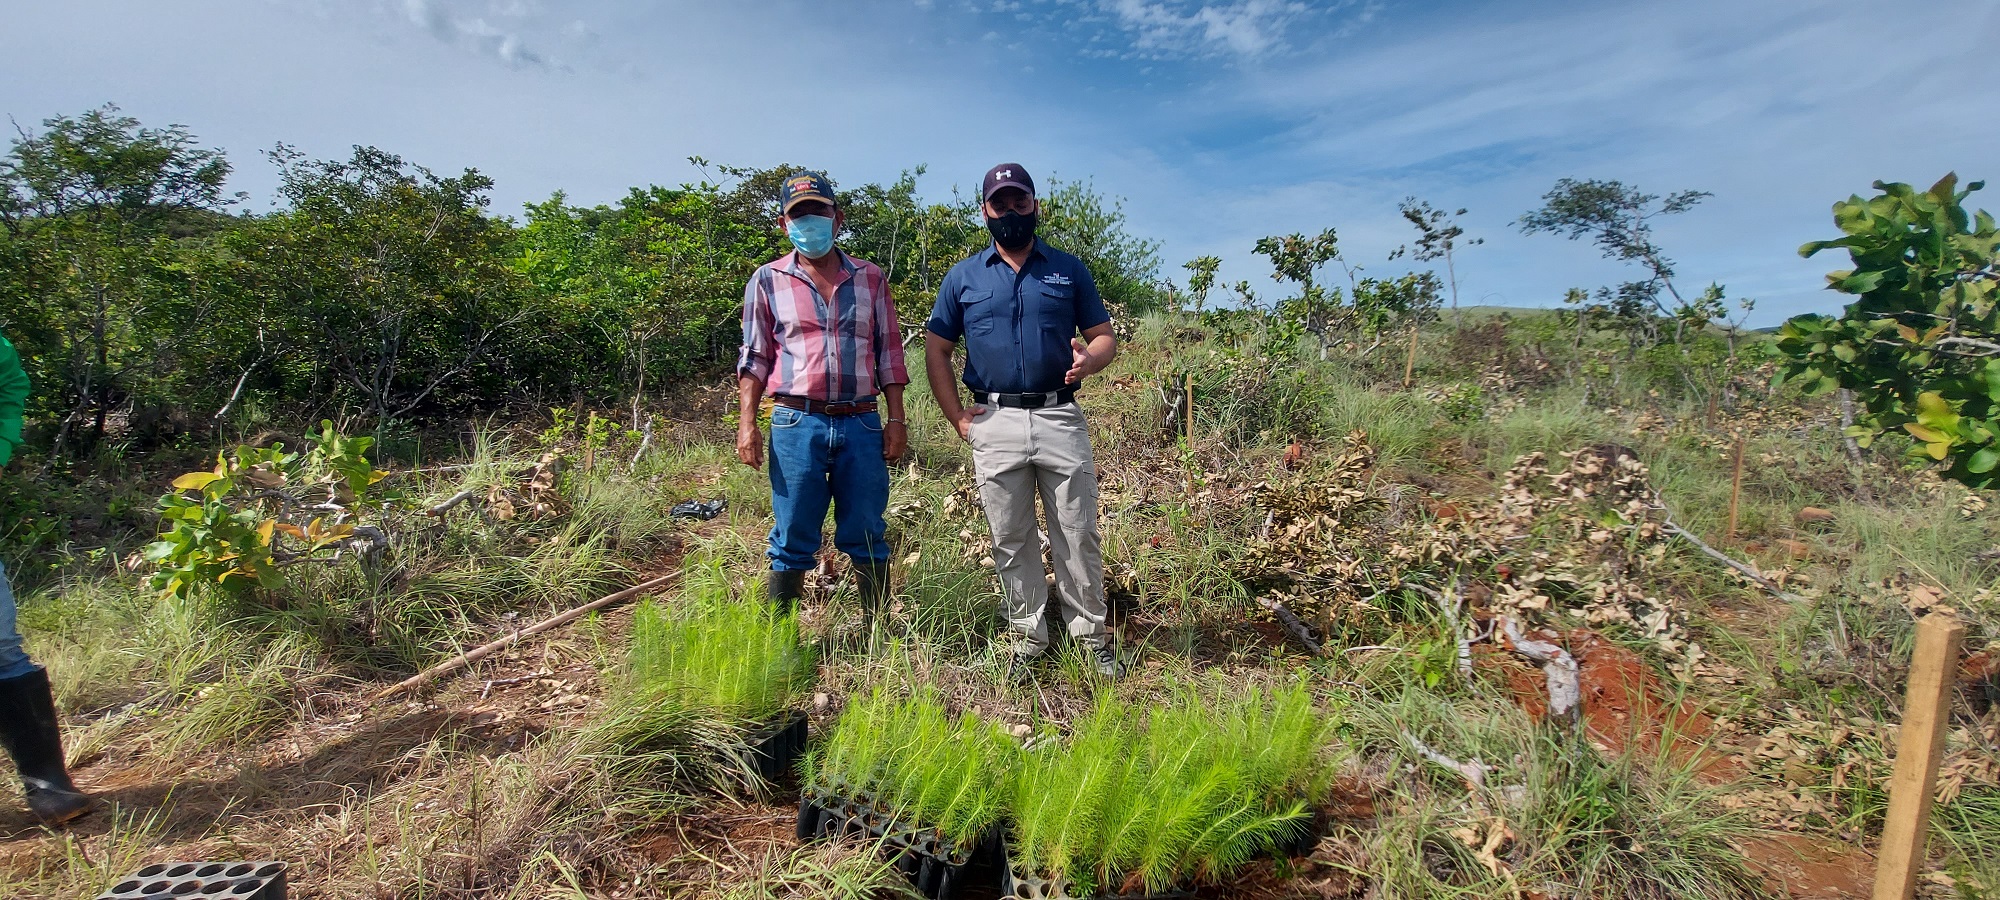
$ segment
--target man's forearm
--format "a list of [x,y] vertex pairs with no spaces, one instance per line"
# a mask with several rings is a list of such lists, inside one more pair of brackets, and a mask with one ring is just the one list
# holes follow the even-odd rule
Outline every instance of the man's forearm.
[[1090,352],[1094,362],[1094,366],[1087,374],[1095,374],[1101,371],[1114,361],[1117,355],[1117,342],[1114,335],[1107,333],[1090,339],[1089,344]]
[[764,383],[753,376],[746,374],[739,374],[739,429],[745,425],[755,425],[764,390]]
[[887,414],[884,420],[897,420],[906,421],[904,402],[903,398],[905,386],[900,384],[893,384],[883,386],[883,398]]
[[951,371],[951,352],[954,345],[934,336],[927,335],[925,354],[925,367],[927,380],[935,400],[947,419],[956,421],[962,413],[963,408]]

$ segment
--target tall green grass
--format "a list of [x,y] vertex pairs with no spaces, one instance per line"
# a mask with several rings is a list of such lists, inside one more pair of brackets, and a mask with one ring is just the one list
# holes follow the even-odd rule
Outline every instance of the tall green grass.
[[[1493,698],[1448,700],[1411,684],[1400,696],[1351,707],[1355,728],[1374,749],[1397,754],[1419,777],[1393,780],[1388,786],[1392,812],[1365,840],[1383,896],[1433,899],[1507,895],[1524,886],[1563,885],[1578,897],[1739,900],[1763,896],[1761,883],[1733,842],[1750,831],[1747,816],[1718,802],[1732,786],[1708,784],[1700,775],[1701,760],[1675,760],[1665,748],[1657,755],[1601,753],[1583,735],[1538,727],[1510,702]],[[1421,756],[1410,745],[1410,736],[1456,761],[1481,763],[1486,771],[1481,785],[1471,786],[1462,775]],[[1496,871],[1463,840],[1468,832],[1483,840],[1497,820],[1513,834],[1494,851],[1501,867]],[[1657,745],[1670,749],[1681,742],[1667,735]]]

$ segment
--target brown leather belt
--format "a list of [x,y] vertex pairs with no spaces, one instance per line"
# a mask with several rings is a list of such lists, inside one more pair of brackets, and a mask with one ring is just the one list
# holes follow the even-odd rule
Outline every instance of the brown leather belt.
[[830,403],[797,396],[774,394],[772,400],[774,404],[809,413],[818,413],[833,416],[845,416],[869,413],[877,411],[877,401],[873,399]]

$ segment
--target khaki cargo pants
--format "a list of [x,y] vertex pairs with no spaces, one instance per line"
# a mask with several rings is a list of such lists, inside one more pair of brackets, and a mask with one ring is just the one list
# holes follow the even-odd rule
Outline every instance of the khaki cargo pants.
[[1076,403],[1033,410],[991,406],[972,420],[968,429],[976,477],[994,545],[992,555],[1004,590],[1010,630],[1020,639],[1015,652],[1028,656],[1046,649],[1049,639],[1045,614],[1048,586],[1042,563],[1034,503],[1039,493],[1048,522],[1047,534],[1054,561],[1055,581],[1069,635],[1088,646],[1102,646],[1108,639],[1098,512],[1098,483],[1085,414]]

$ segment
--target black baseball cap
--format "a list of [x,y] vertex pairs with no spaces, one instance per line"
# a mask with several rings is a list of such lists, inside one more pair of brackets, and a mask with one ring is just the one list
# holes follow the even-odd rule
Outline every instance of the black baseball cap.
[[997,190],[1008,187],[1019,188],[1031,196],[1036,194],[1033,179],[1024,168],[1016,163],[1003,163],[990,168],[983,180],[980,196],[982,203],[990,198]]
[[781,188],[781,213],[788,215],[791,208],[797,203],[812,200],[822,201],[833,207],[838,207],[833,191],[823,174],[812,172],[805,172],[785,179]]

